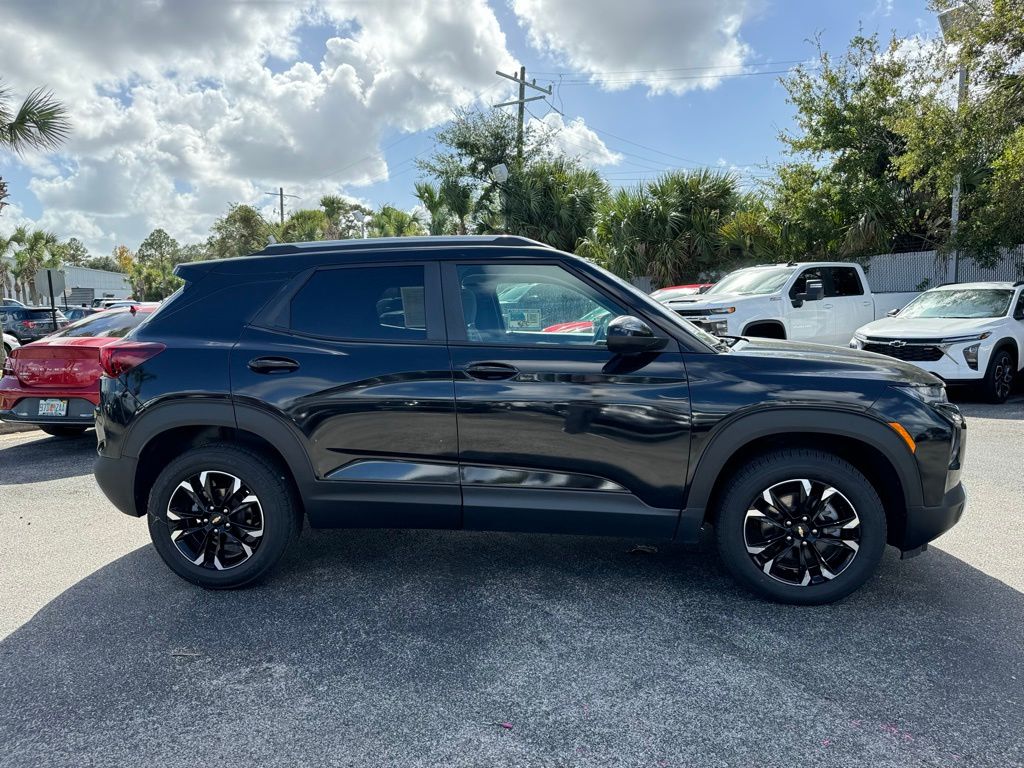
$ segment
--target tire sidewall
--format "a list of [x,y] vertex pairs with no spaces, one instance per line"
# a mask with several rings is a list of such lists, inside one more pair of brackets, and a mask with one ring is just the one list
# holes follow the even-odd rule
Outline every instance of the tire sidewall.
[[[246,585],[258,580],[275,566],[296,534],[299,521],[289,487],[274,467],[247,452],[226,447],[201,447],[192,450],[171,462],[159,475],[151,490],[147,511],[148,526],[154,546],[164,561],[176,574],[193,583],[212,589],[227,589]],[[190,563],[180,552],[171,540],[167,517],[167,507],[173,492],[183,480],[202,471],[224,472],[238,477],[258,498],[263,516],[263,540],[248,560],[238,566],[222,571],[204,568]]]
[[[779,460],[757,466],[752,471],[742,472],[725,494],[716,524],[719,551],[729,570],[740,580],[759,594],[781,602],[810,605],[832,602],[848,595],[867,581],[877,567],[885,548],[887,534],[885,513],[877,494],[866,478],[849,464],[833,457],[824,461],[800,458],[794,461],[780,455]],[[772,485],[801,477],[824,482],[840,491],[853,505],[860,519],[861,541],[856,557],[844,571],[827,583],[803,587],[783,583],[765,574],[754,562],[746,551],[744,536],[745,517],[751,501]]]
[[997,350],[990,360],[984,383],[984,387],[986,396],[989,401],[996,404],[1004,403],[1012,392],[1013,386],[1012,381],[1009,390],[1005,396],[998,394],[995,379],[995,373],[1001,359],[1006,357],[1006,361],[1014,373],[1014,379],[1016,379],[1016,362],[1010,352],[1004,348]]

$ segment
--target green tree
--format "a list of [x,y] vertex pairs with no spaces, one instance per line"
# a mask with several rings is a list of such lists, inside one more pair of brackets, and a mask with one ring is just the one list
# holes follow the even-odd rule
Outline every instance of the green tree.
[[24,242],[27,237],[27,231],[25,227],[19,227],[8,237],[0,236],[0,298],[14,296],[20,290],[13,276],[14,261],[13,255]]
[[218,218],[211,227],[211,233],[207,243],[207,248],[212,258],[229,258],[243,256],[262,250],[267,244],[269,237],[275,233],[275,228],[252,206],[241,204],[232,204],[225,216]]
[[37,303],[40,299],[34,284],[35,277],[39,270],[45,268],[59,268],[61,257],[58,238],[52,233],[42,230],[34,230],[23,235],[19,248],[14,254],[14,267],[12,271],[16,281],[16,285],[21,284],[20,296],[27,296],[32,303]]
[[[29,150],[55,150],[63,144],[70,130],[70,122],[66,108],[54,96],[52,92],[44,88],[35,89],[15,108],[13,101],[13,93],[0,82],[0,148],[19,153]],[[0,212],[2,212],[8,192],[7,184],[0,177]]]
[[585,168],[577,161],[564,158],[553,158],[535,162],[520,170],[514,171],[502,188],[501,214],[498,230],[531,238],[568,252],[574,252],[580,240],[588,235],[595,224],[598,211],[608,198],[609,190],[606,183],[597,172]]
[[152,301],[163,300],[181,285],[182,281],[173,274],[174,267],[185,260],[179,243],[164,230],[159,227],[149,234],[141,243],[135,253],[134,263],[128,271],[129,279],[133,284],[135,297],[141,300]]
[[124,272],[123,268],[113,256],[107,255],[101,256],[91,256],[83,265],[89,268],[113,272]]
[[384,205],[373,214],[369,224],[367,233],[369,237],[404,237],[424,234],[424,230],[418,214],[407,212],[390,205]]
[[328,215],[322,209],[301,209],[293,212],[279,229],[280,242],[299,242],[323,240],[331,225]]
[[436,185],[430,182],[419,181],[414,184],[415,194],[430,215],[429,230],[430,235],[440,235],[451,234],[453,229],[452,214],[448,209]]
[[72,237],[59,245],[62,263],[74,266],[88,266],[86,262],[90,259],[90,255],[86,247],[78,238]]
[[338,195],[324,195],[319,202],[326,216],[328,223],[324,233],[325,239],[347,239],[358,238],[362,236],[362,226],[356,215],[368,216],[372,215],[372,210],[356,202],[348,200]]

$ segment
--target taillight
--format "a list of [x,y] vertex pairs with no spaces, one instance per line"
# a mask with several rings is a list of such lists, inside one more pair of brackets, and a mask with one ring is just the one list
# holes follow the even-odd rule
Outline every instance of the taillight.
[[31,329],[35,327],[35,323],[30,320],[24,320],[19,323],[25,329]]
[[5,359],[0,375],[4,376],[15,375],[14,366],[14,358],[18,353],[19,349],[15,349],[10,352]]
[[153,342],[148,343],[144,342],[118,341],[100,348],[99,352],[100,362],[104,372],[108,377],[116,378],[158,354],[166,348],[164,344]]

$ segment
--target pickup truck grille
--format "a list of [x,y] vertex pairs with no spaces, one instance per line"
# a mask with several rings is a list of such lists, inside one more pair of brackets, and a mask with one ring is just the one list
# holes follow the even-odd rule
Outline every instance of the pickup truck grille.
[[917,362],[928,362],[940,360],[944,353],[940,348],[931,344],[924,344],[899,340],[892,341],[870,341],[865,343],[863,349],[870,352],[878,353],[906,361]]
[[686,317],[701,316],[709,315],[709,310],[705,309],[675,309],[676,314]]

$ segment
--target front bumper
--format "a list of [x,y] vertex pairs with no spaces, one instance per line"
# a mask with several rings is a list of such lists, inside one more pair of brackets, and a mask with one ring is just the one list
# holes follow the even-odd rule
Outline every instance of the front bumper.
[[907,520],[901,550],[908,552],[919,549],[957,524],[966,508],[967,499],[965,490],[962,483],[958,483],[947,491],[939,505],[912,507],[907,510]]
[[[922,360],[906,359],[894,353],[871,351],[906,362],[938,377],[948,384],[967,384],[979,381],[984,379],[990,357],[995,347],[991,339],[987,342],[972,341],[947,344],[927,344],[921,345],[929,349],[941,347],[942,353],[938,360]],[[979,347],[977,354],[977,368],[971,368],[964,355],[964,350],[974,346]],[[855,337],[851,342],[850,347],[858,349],[865,349],[865,343]]]
[[136,472],[137,459],[123,455],[119,458],[112,458],[98,455],[94,465],[94,473],[98,486],[111,503],[120,511],[130,516],[139,517],[145,513],[145,508],[139,510],[135,500],[134,487],[134,480]]

